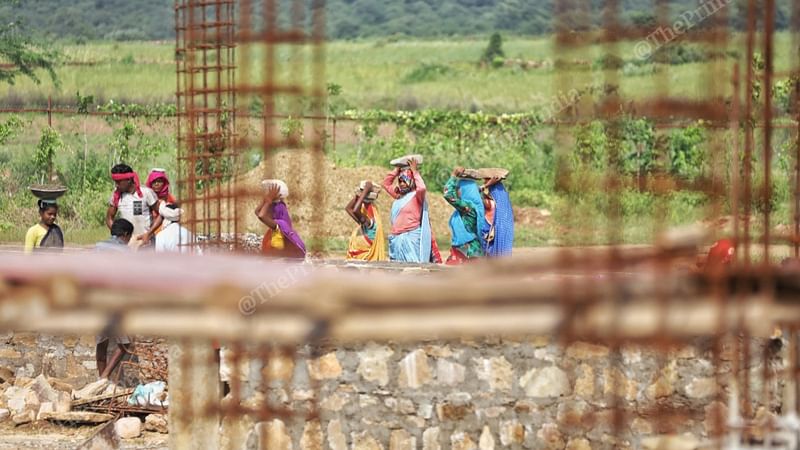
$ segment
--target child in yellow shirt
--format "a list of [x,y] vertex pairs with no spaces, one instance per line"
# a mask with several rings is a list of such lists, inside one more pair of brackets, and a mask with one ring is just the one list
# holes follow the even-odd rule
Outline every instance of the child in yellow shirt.
[[24,251],[29,254],[40,249],[61,249],[64,245],[64,239],[63,234],[59,226],[55,223],[58,213],[58,204],[53,200],[43,200],[39,199],[38,203],[40,218],[40,222],[28,229],[25,239]]

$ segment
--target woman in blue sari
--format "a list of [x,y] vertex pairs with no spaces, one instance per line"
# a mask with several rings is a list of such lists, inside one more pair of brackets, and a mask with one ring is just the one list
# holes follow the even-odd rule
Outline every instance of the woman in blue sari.
[[485,239],[489,226],[486,221],[483,200],[480,190],[476,182],[470,179],[461,179],[464,169],[457,166],[444,186],[444,197],[455,209],[449,223],[452,235],[452,242],[451,253],[447,261],[448,266],[459,264],[484,256],[486,244]]
[[488,257],[494,257],[511,256],[514,242],[514,216],[509,195],[500,178],[486,179],[482,191],[486,220],[489,226],[485,236],[486,247],[485,252]]

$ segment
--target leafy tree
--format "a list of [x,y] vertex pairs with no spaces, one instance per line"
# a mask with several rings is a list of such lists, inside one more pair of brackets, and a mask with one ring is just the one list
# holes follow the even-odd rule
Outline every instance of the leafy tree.
[[693,125],[683,129],[675,130],[670,134],[669,145],[669,153],[671,164],[671,172],[676,175],[688,179],[692,179],[703,174],[706,169],[707,162],[704,147],[706,139],[705,133],[700,126]]
[[[38,84],[42,82],[36,73],[36,69],[45,69],[55,84],[58,80],[54,68],[55,63],[58,57],[58,53],[34,41],[26,31],[21,21],[12,21],[0,24],[0,60],[6,61],[13,66],[9,69],[0,71],[0,81],[8,83],[13,85],[17,77],[21,75],[26,76]],[[0,7],[4,4],[18,4],[19,0],[0,0]]]
[[54,169],[54,161],[57,154],[65,149],[65,145],[59,133],[54,129],[47,127],[42,130],[42,134],[34,156],[34,164],[36,168],[36,174],[38,179],[48,182],[52,180]]
[[0,124],[0,145],[5,144],[9,140],[17,135],[19,131],[23,128],[23,122],[17,115],[13,115]]
[[488,65],[493,65],[494,61],[499,58],[504,58],[505,55],[502,47],[503,45],[502,37],[498,32],[494,32],[490,38],[489,43],[482,56],[481,62]]

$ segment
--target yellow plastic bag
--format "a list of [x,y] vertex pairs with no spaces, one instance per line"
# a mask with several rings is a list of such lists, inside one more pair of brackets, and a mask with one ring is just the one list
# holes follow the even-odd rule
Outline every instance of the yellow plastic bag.
[[285,245],[284,242],[284,237],[277,225],[276,228],[272,233],[270,243],[271,249],[283,250]]

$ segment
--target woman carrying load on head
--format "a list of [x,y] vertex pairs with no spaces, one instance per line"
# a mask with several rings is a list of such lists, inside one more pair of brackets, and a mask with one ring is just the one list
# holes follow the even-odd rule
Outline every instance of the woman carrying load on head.
[[39,199],[37,203],[39,211],[40,221],[35,225],[29,228],[25,237],[24,252],[28,254],[38,251],[50,250],[56,251],[64,248],[64,237],[61,229],[56,223],[59,208],[57,202],[53,200]]
[[488,227],[484,237],[486,244],[485,251],[487,257],[494,257],[511,256],[513,247],[514,235],[514,216],[509,195],[503,184],[502,179],[498,177],[493,177],[485,180],[485,184],[481,189],[482,193],[486,220]]
[[[387,174],[383,182],[383,187],[394,200],[391,211],[391,222],[392,228],[389,237],[389,260],[394,261],[420,263],[441,263],[441,257],[433,235],[430,222],[426,195],[427,189],[418,169],[418,163],[417,159],[410,159],[408,169],[396,168]],[[398,182],[395,188],[394,184],[396,178]]]
[[288,186],[281,180],[265,180],[263,184],[267,191],[265,196],[255,212],[260,221],[266,225],[268,229],[263,238],[261,248],[263,254],[270,257],[304,259],[306,254],[306,248],[303,241],[294,229],[285,201],[288,196]]
[[452,235],[452,244],[451,253],[447,261],[449,265],[461,264],[470,260],[485,256],[485,235],[489,227],[486,221],[483,199],[477,184],[474,180],[459,178],[465,170],[461,167],[456,167],[444,187],[444,197],[455,209],[449,223]]
[[387,261],[386,243],[381,222],[380,216],[374,203],[372,196],[376,197],[377,193],[373,193],[373,185],[371,181],[364,181],[360,191],[350,201],[346,207],[346,211],[358,225],[354,230],[350,239],[346,259],[350,260],[373,261]]

